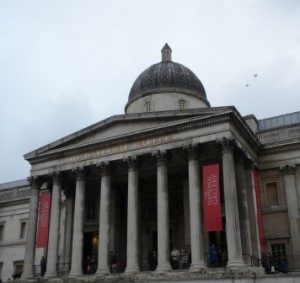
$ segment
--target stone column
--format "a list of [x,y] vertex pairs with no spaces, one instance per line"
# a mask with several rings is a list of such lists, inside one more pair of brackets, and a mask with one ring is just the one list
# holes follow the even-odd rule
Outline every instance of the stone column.
[[38,211],[39,197],[39,191],[41,184],[40,179],[35,177],[28,178],[31,185],[30,207],[28,224],[26,241],[25,248],[24,271],[23,269],[22,279],[28,279],[33,277],[33,269],[35,253],[36,232],[37,226]]
[[138,236],[138,160],[132,157],[128,157],[126,160],[128,167],[128,199],[127,222],[127,265],[125,273],[134,273],[139,272],[138,259],[138,245],[139,241]]
[[60,212],[61,187],[61,179],[59,173],[54,173],[52,177],[53,177],[53,185],[51,203],[51,213],[50,220],[49,237],[47,257],[47,270],[44,278],[57,277],[56,265],[58,262],[58,250],[59,234]]
[[155,272],[162,273],[171,271],[170,258],[169,235],[169,208],[168,197],[168,172],[167,163],[169,158],[167,152],[156,151],[155,155],[157,162],[157,217],[158,251],[158,264]]
[[228,259],[227,267],[232,268],[239,268],[244,266],[242,254],[239,219],[238,200],[237,195],[235,169],[234,161],[233,152],[235,145],[235,139],[230,139],[224,138],[219,142],[222,148],[222,160],[223,176],[224,194],[225,202],[226,224],[227,245]]
[[110,272],[109,265],[109,232],[110,204],[111,182],[111,169],[109,163],[101,162],[98,166],[101,171],[101,186],[100,205],[100,209],[99,216],[100,214],[99,225],[99,236],[98,257],[98,267],[96,275],[103,276]]
[[200,182],[200,172],[198,156],[199,156],[199,147],[190,145],[188,149],[188,155],[189,185],[189,193],[190,215],[190,219],[191,251],[192,263],[191,261],[190,271],[195,272],[201,271],[206,268],[204,257],[203,234],[202,225],[201,200],[200,191],[201,187]]
[[73,216],[74,196],[69,190],[66,194],[65,209],[65,221],[64,226],[65,224],[64,243],[63,263],[66,264],[70,264],[71,260],[71,256],[72,250],[71,252],[72,239],[72,235],[73,221],[74,223]]
[[84,215],[85,193],[86,182],[85,179],[85,172],[83,168],[76,168],[75,172],[76,174],[76,186],[75,199],[74,216],[72,244],[72,249],[71,268],[70,272],[69,277],[77,277],[83,274],[82,270],[83,254],[83,231]]
[[238,199],[239,215],[241,234],[242,252],[245,254],[244,259],[245,264],[250,266],[251,264],[252,248],[251,241],[249,218],[246,187],[246,183],[244,166],[245,158],[244,152],[240,150],[236,150],[235,154],[236,160],[236,167],[235,165],[236,175],[237,193]]
[[281,168],[284,178],[284,182],[286,197],[287,204],[288,214],[290,229],[292,248],[294,254],[299,256],[300,252],[300,220],[298,203],[297,198],[297,194],[295,178],[295,166],[290,166],[286,165],[285,167]]

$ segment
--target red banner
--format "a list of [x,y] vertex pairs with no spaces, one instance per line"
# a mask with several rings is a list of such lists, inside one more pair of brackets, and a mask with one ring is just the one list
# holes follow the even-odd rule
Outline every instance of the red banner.
[[222,225],[221,208],[220,201],[219,168],[219,164],[208,165],[203,167],[203,191],[204,213],[204,217],[205,227],[206,231],[218,231],[223,230]]
[[47,193],[42,193],[40,197],[39,208],[38,228],[37,234],[36,247],[38,248],[42,248],[47,247],[48,243],[49,227],[50,214],[51,202],[51,193],[49,192],[45,192]]
[[258,171],[254,169],[253,172],[254,180],[254,184],[256,199],[257,217],[258,224],[259,240],[260,245],[262,253],[264,250],[265,252],[266,247],[266,243],[265,241],[263,227],[263,223],[261,209],[260,191],[259,180],[259,176]]

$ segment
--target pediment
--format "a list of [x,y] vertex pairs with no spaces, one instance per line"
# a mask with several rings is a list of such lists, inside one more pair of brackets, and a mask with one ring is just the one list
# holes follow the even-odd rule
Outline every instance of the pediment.
[[143,135],[144,132],[155,131],[164,128],[194,117],[208,117],[217,115],[223,112],[232,111],[232,107],[221,107],[219,108],[215,108],[179,111],[172,111],[148,113],[135,114],[119,115],[113,116],[74,133],[31,152],[24,155],[25,159],[29,161],[38,157],[56,153],[62,153],[65,151],[89,147],[99,143],[112,142],[113,140],[129,138],[134,136]]

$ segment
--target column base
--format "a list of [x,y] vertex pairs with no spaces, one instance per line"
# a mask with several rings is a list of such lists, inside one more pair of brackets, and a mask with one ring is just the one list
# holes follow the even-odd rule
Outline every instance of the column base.
[[207,269],[207,268],[204,262],[200,262],[198,263],[192,264],[194,263],[192,263],[189,269],[189,272],[201,272]]
[[109,274],[110,274],[110,272],[108,268],[106,269],[98,269],[95,274],[96,277],[104,277]]
[[164,265],[158,265],[155,271],[155,273],[159,274],[164,273],[170,272],[172,269],[170,264],[166,264]]
[[46,272],[43,278],[47,279],[52,278],[53,278],[57,277],[57,273],[55,272],[50,272],[48,273]]
[[246,267],[244,261],[240,260],[231,260],[230,262],[229,260],[226,266],[226,268],[228,268],[232,269]]
[[78,277],[83,276],[83,273],[80,271],[70,271],[69,276],[68,274],[68,278],[74,278]]
[[134,274],[140,272],[139,268],[137,266],[135,267],[127,267],[125,271],[124,272],[125,275],[129,275]]

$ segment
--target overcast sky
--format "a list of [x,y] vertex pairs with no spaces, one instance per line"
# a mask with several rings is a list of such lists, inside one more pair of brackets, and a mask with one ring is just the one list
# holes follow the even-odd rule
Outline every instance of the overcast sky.
[[169,0],[104,1],[50,0],[46,1],[2,0],[0,4],[0,95],[1,99],[0,124],[0,183],[26,178],[30,173],[30,167],[22,155],[110,116],[123,113],[130,89],[134,81],[143,70],[161,60],[161,48],[167,42],[173,50],[172,59],[188,67],[200,78],[212,107],[234,105],[242,115],[253,114],[260,119],[300,110],[300,0],[211,0],[183,1]]

